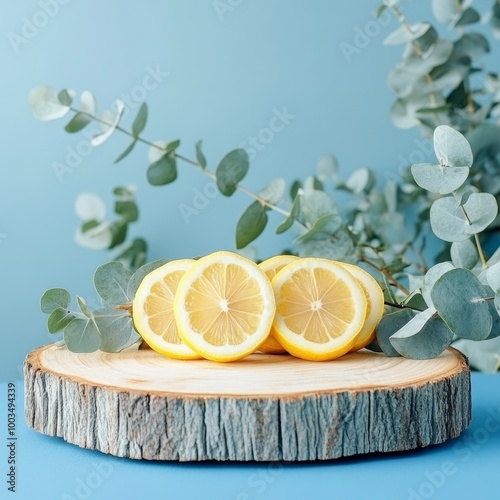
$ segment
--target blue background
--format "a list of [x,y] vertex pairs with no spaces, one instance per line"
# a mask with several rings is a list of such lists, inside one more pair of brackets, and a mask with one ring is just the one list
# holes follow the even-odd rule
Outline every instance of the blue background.
[[[340,2],[321,0],[220,0],[229,8],[218,11],[213,0],[150,0],[146,2],[65,1],[51,17],[43,16],[42,0],[3,1],[0,19],[0,59],[2,63],[0,130],[1,134],[0,230],[1,298],[0,331],[4,341],[0,359],[0,380],[20,378],[20,366],[28,350],[52,340],[45,328],[45,316],[39,313],[39,298],[45,289],[60,286],[83,296],[91,305],[96,305],[91,280],[95,267],[111,258],[112,253],[84,250],[72,241],[79,221],[74,211],[74,199],[80,192],[95,192],[107,201],[111,212],[111,189],[117,185],[136,184],[142,219],[130,233],[143,236],[150,242],[150,259],[188,257],[222,249],[234,250],[234,227],[249,198],[239,193],[229,200],[217,196],[187,224],[179,210],[179,204],[192,205],[195,187],[203,191],[209,180],[187,164],[181,164],[177,183],[157,189],[146,184],[147,149],[140,146],[118,166],[111,163],[127,144],[127,138],[117,133],[107,143],[84,157],[78,166],[58,179],[53,168],[54,162],[64,163],[69,148],[77,148],[86,139],[82,134],[68,135],[62,129],[67,120],[44,123],[34,120],[27,99],[30,88],[42,84],[95,92],[101,112],[123,94],[142,96],[139,88],[150,67],[168,73],[155,89],[145,92],[151,115],[144,136],[151,140],[182,138],[180,153],[193,157],[195,141],[203,138],[205,152],[212,169],[224,154],[268,126],[274,109],[286,109],[296,117],[258,153],[244,182],[250,189],[259,189],[278,176],[291,180],[312,174],[320,154],[333,153],[339,158],[342,176],[363,165],[392,175],[417,149],[418,130],[398,131],[387,116],[393,97],[386,83],[388,71],[398,60],[403,48],[382,46],[384,37],[398,26],[394,16],[387,15],[382,26],[372,19],[379,0]],[[270,227],[256,244],[262,259],[283,250],[294,235],[275,236],[273,229],[281,219],[272,215]],[[430,2],[405,1],[404,7],[410,21],[431,19]],[[346,58],[341,44],[360,44],[364,46]],[[124,123],[128,128],[139,103],[134,99]],[[476,5],[483,12],[492,2],[479,0]],[[39,26],[26,35],[27,23],[36,21]],[[24,35],[26,43],[13,43],[14,37]],[[368,31],[369,37],[359,38],[360,31]]]

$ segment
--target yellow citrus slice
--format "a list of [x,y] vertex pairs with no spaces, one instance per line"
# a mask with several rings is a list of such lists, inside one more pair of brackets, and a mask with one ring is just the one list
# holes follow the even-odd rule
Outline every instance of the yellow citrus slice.
[[198,260],[180,280],[174,302],[174,313],[180,337],[189,347],[202,356],[213,361],[232,361],[242,358],[256,350],[268,336],[275,312],[274,294],[270,283],[265,274],[253,261],[231,252],[219,251]]
[[[278,272],[286,265],[299,258],[292,255],[279,255],[270,258],[257,265],[264,271],[270,282]],[[276,338],[273,326],[267,339],[259,346],[259,351],[274,354],[282,354],[287,352]]]
[[132,313],[135,327],[144,340],[152,349],[165,356],[178,359],[200,359],[199,355],[182,342],[178,332],[173,313],[173,301],[179,281],[186,271],[191,268],[195,261],[188,259],[183,259],[170,262],[154,270],[145,276],[138,289],[134,298]]
[[300,358],[316,361],[334,359],[349,351],[362,327],[366,316],[367,301],[362,288],[352,275],[338,263],[327,259],[313,258],[302,258],[290,263],[277,273],[272,281],[276,302],[276,312],[274,322],[275,334],[278,340],[288,352]]
[[345,263],[341,263],[354,277],[359,283],[363,289],[367,300],[367,310],[364,325],[356,338],[354,344],[350,350],[355,351],[365,347],[373,341],[375,337],[375,329],[384,312],[384,297],[382,289],[375,279],[366,271],[358,266]]

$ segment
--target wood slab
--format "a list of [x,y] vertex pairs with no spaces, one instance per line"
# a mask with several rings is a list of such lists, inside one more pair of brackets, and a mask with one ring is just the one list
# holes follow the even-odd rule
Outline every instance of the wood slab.
[[117,456],[138,459],[192,461],[214,460],[253,461],[295,461],[331,459],[365,453],[401,451],[437,444],[457,436],[469,426],[471,415],[470,373],[466,359],[456,350],[450,348],[437,358],[430,360],[408,360],[362,350],[329,362],[310,362],[286,355],[254,354],[240,361],[222,364],[205,360],[183,361],[164,358],[152,350],[129,350],[116,354],[101,353],[75,354],[62,347],[51,345],[31,351],[25,362],[25,416],[28,425],[41,433],[56,436],[84,448],[95,449]]

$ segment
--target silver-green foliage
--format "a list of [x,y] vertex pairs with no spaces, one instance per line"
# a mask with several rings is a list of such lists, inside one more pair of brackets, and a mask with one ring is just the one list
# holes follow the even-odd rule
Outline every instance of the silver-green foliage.
[[106,352],[118,352],[136,343],[141,338],[134,328],[131,312],[133,298],[140,282],[147,273],[164,264],[165,260],[161,259],[145,265],[141,267],[134,273],[121,262],[114,261],[104,264],[97,268],[94,275],[94,285],[101,302],[101,306],[94,310],[90,309],[85,300],[81,296],[76,297],[77,310],[70,310],[71,300],[70,294],[66,290],[59,288],[48,289],[43,295],[40,302],[42,312],[49,314],[47,322],[49,332],[53,334],[62,333],[64,343],[72,352],[91,352],[99,350]]
[[[277,235],[293,229],[298,233],[291,251],[300,256],[314,256],[358,263],[372,271],[381,284],[390,312],[383,317],[377,329],[378,344],[370,346],[392,356],[399,355],[419,359],[437,356],[453,341],[460,339],[460,345],[475,360],[477,351],[471,346],[494,342],[500,335],[500,251],[487,259],[480,243],[485,233],[498,226],[498,210],[500,154],[500,128],[495,121],[500,115],[500,77],[494,72],[475,82],[479,59],[491,50],[486,37],[469,29],[480,17],[470,3],[451,0],[432,0],[435,17],[457,31],[454,40],[443,39],[429,22],[408,24],[396,0],[386,0],[379,10],[391,9],[402,25],[386,39],[387,44],[406,44],[403,58],[389,74],[389,84],[398,98],[390,111],[395,124],[402,127],[420,126],[425,134],[433,133],[436,160],[412,166],[402,177],[388,176],[382,188],[375,173],[366,167],[356,169],[343,181],[336,158],[322,155],[312,176],[293,182],[287,194],[285,181],[278,178],[256,193],[241,185],[249,169],[249,157],[242,148],[228,152],[211,171],[199,140],[194,147],[194,160],[179,153],[180,139],[152,142],[141,136],[147,125],[148,107],[141,105],[128,131],[121,125],[124,103],[116,101],[114,110],[97,115],[96,100],[88,90],[81,93],[79,108],[73,104],[77,92],[67,89],[57,91],[48,86],[34,88],[28,96],[36,119],[53,120],[74,113],[64,130],[74,134],[95,120],[102,130],[90,142],[96,148],[118,130],[131,140],[115,162],[125,159],[139,142],[149,146],[145,175],[152,186],[164,186],[178,179],[178,161],[187,162],[212,179],[224,197],[241,190],[253,199],[236,224],[236,248],[245,248],[266,230],[271,209],[284,217],[275,230]],[[74,351],[119,351],[139,339],[131,321],[129,307],[141,278],[158,263],[141,266],[146,260],[146,242],[139,238],[123,250],[118,260],[98,269],[94,283],[104,305],[92,312],[79,296],[76,311],[69,310],[70,295],[62,289],[48,290],[42,299],[42,310],[48,314],[48,328],[51,333],[62,332],[67,346]],[[137,221],[139,212],[131,189],[119,187],[115,191],[117,220],[108,221],[101,217],[84,218],[80,233],[97,248],[112,248],[125,242],[128,224]],[[423,253],[429,229],[449,246],[449,254],[429,269]],[[500,31],[500,12],[496,3],[489,18],[495,35]],[[497,369],[500,357],[491,357],[474,365],[482,369]],[[414,219],[407,216],[408,209],[417,215]],[[138,270],[134,275],[122,265]]]
[[[495,305],[500,302],[500,263],[495,255],[487,262],[480,242],[479,233],[485,230],[496,219],[498,208],[495,197],[488,193],[472,192],[463,197],[458,192],[468,177],[443,190],[443,179],[449,178],[442,171],[465,168],[468,172],[473,161],[468,142],[463,135],[447,126],[443,125],[436,128],[434,134],[434,147],[438,161],[436,170],[426,170],[425,187],[429,192],[442,195],[444,190],[448,195],[435,198],[430,210],[430,225],[436,236],[446,241],[454,241],[451,250],[451,260],[438,263],[426,272],[416,292],[422,294],[426,307],[409,315],[406,309],[411,305],[403,300],[399,305],[403,310],[386,316],[377,327],[377,336],[380,347],[390,356],[396,352],[404,356],[418,359],[434,357],[439,354],[455,340],[462,339],[482,341],[500,336],[499,312]],[[414,164],[411,170],[420,185],[422,171]]]

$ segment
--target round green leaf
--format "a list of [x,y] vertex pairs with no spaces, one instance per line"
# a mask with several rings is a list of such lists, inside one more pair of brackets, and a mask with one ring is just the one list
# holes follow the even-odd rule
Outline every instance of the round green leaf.
[[237,185],[245,176],[249,168],[249,158],[247,152],[243,149],[236,149],[225,155],[217,167],[216,172],[216,179],[219,190],[224,196],[231,196],[236,191]]
[[166,185],[176,180],[177,176],[177,166],[175,157],[169,154],[165,154],[157,161],[149,165],[147,172],[147,178],[150,184],[155,186]]
[[130,279],[127,285],[127,290],[126,294],[132,301],[135,296],[137,290],[145,276],[154,270],[160,267],[168,262],[168,260],[162,258],[152,262],[150,262],[138,268],[134,273]]
[[75,315],[70,311],[66,309],[60,307],[53,310],[50,314],[47,321],[47,325],[49,333],[56,333],[62,330],[73,321],[75,320]]
[[105,303],[118,304],[124,304],[131,301],[127,294],[128,283],[133,273],[120,262],[109,262],[98,267],[95,272],[94,277],[94,285],[97,292]]
[[282,178],[277,178],[270,183],[265,187],[258,192],[257,194],[262,198],[273,205],[277,205],[283,198],[285,193],[286,185],[286,181]]
[[433,193],[448,194],[457,189],[465,182],[469,174],[469,167],[450,167],[427,163],[418,164],[412,165],[411,170],[413,176],[417,184],[421,187]]
[[488,193],[471,193],[462,208],[452,197],[446,197],[435,200],[432,205],[430,211],[430,222],[433,232],[442,240],[451,242],[458,241],[462,241],[468,239],[471,235],[482,231],[491,224],[496,217],[498,210],[498,206],[495,197]]
[[258,201],[255,201],[248,207],[239,219],[236,230],[236,246],[238,250],[245,247],[259,236],[265,228],[268,220],[268,217],[266,211],[266,207]]
[[418,23],[411,25],[411,31],[405,26],[401,26],[389,35],[388,35],[384,41],[384,45],[392,45],[405,44],[417,39],[425,34],[429,29],[431,27],[429,23]]
[[449,262],[441,262],[431,267],[427,272],[424,277],[422,285],[422,295],[426,303],[430,307],[434,307],[431,296],[431,291],[436,281],[447,272],[453,270],[455,267]]
[[122,116],[125,109],[125,105],[122,100],[118,99],[115,103],[116,111],[106,110],[103,114],[100,120],[100,126],[103,132],[93,137],[90,142],[92,146],[96,147],[103,144],[113,133],[120,121]]
[[381,319],[376,328],[376,338],[381,349],[387,356],[394,357],[400,356],[399,352],[394,347],[390,341],[389,338],[402,328],[414,317],[416,313],[409,309],[403,309],[398,311],[384,315]]
[[437,280],[431,291],[431,296],[434,306],[451,331],[460,338],[465,338],[473,340],[483,340],[487,338],[492,328],[492,319],[487,301],[483,299],[488,295],[483,286],[471,271],[464,269],[455,269],[446,273]]
[[85,353],[94,352],[100,348],[101,342],[101,338],[100,333],[94,321],[87,319],[83,319],[77,318],[70,322],[64,329],[64,340],[66,345],[70,351],[78,353]]
[[434,148],[436,156],[440,164],[452,167],[471,167],[473,162],[473,158],[470,145],[466,138],[459,132],[452,128],[446,125],[440,125],[435,129],[433,138],[434,142]]
[[324,182],[335,179],[338,171],[338,160],[332,155],[328,154],[320,157],[317,163],[316,168],[316,176],[320,181]]
[[475,266],[479,258],[478,252],[476,247],[474,243],[469,239],[459,242],[453,242],[451,246],[450,251],[452,262],[455,267],[471,269]]
[[[63,94],[57,92],[55,89],[49,86],[40,86],[30,90],[28,98],[33,114],[36,119],[43,121],[53,120],[65,116],[70,109],[71,100],[74,98],[75,93],[71,90],[67,90]],[[61,102],[60,94],[61,94],[61,97],[67,97],[62,99],[65,102]]]
[[70,294],[65,289],[59,288],[53,288],[44,292],[40,300],[41,311],[48,314],[52,313],[54,310],[59,308],[66,309],[69,307],[71,300]]
[[104,352],[119,352],[128,347],[140,339],[140,336],[134,328],[132,318],[128,312],[123,310],[118,310],[111,307],[106,307],[94,311],[94,317],[96,326],[102,339],[99,349]]
[[342,227],[333,235],[326,233],[318,233],[316,237],[305,241],[301,241],[297,242],[298,253],[300,257],[318,257],[347,262],[353,262],[355,258],[354,243],[347,229]]
[[405,357],[413,359],[428,359],[436,357],[444,351],[450,344],[453,338],[453,334],[442,319],[437,316],[435,309],[429,308],[413,317],[410,321],[394,334],[390,337],[390,341],[399,354]]

